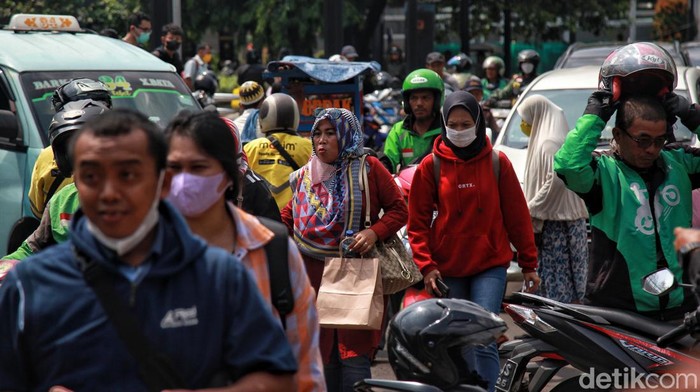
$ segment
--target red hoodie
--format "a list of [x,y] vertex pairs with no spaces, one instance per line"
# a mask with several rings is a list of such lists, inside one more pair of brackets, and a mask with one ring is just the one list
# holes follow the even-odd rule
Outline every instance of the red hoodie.
[[[435,183],[433,155],[426,157],[416,170],[409,195],[409,209],[408,234],[415,261],[424,275],[437,268],[445,277],[460,277],[471,276],[494,267],[508,265],[513,256],[511,241],[518,252],[518,263],[524,272],[534,271],[537,266],[537,253],[531,221],[525,198],[511,163],[504,154],[500,153],[500,179],[497,187],[491,156],[492,147],[489,141],[480,153],[467,161],[458,158],[449,147],[442,143],[442,135],[435,140],[433,152],[440,158],[440,172],[439,188]],[[437,205],[438,215],[431,227],[434,205]]]

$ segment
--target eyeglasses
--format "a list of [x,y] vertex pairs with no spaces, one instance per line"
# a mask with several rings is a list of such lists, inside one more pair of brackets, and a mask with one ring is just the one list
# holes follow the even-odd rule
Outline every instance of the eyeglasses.
[[654,138],[647,136],[643,136],[636,138],[629,134],[628,131],[623,128],[620,128],[630,139],[636,142],[637,146],[643,149],[649,148],[653,144],[655,147],[660,148],[664,146],[667,142],[667,137],[666,135]]

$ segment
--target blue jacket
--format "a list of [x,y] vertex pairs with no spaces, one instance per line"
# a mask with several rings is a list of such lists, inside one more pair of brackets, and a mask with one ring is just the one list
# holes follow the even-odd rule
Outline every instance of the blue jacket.
[[273,318],[254,282],[240,262],[222,249],[210,247],[191,233],[183,219],[166,201],[160,204],[160,221],[151,256],[141,269],[142,276],[131,282],[123,270],[131,268],[118,262],[113,252],[98,244],[86,227],[87,220],[80,210],[73,216],[70,241],[49,248],[17,265],[0,289],[0,390],[47,390],[53,385],[61,385],[77,391],[102,390],[139,391],[147,389],[139,377],[136,361],[129,353],[102,308],[94,292],[86,283],[73,252],[73,246],[106,268],[113,276],[116,295],[126,302],[142,325],[144,333],[154,346],[169,356],[189,388],[205,388],[216,373],[225,371],[233,381],[250,372],[292,373],[296,371],[296,363],[279,322]]

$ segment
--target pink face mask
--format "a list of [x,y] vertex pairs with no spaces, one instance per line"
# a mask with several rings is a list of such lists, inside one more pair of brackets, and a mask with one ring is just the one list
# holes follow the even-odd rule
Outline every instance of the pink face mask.
[[170,191],[167,200],[171,203],[186,217],[194,217],[199,215],[210,208],[215,202],[221,198],[226,188],[219,190],[219,187],[224,177],[224,172],[211,176],[200,176],[183,172],[175,175],[172,180]]

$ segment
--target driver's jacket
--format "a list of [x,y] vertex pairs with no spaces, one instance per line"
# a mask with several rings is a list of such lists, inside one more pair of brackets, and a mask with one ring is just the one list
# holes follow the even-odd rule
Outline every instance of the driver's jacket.
[[586,300],[593,305],[627,309],[658,318],[682,317],[682,311],[692,300],[692,295],[685,295],[689,301],[685,303],[683,288],[674,289],[669,296],[658,297],[646,292],[641,288],[644,276],[662,267],[668,267],[680,282],[682,278],[682,269],[678,262],[673,244],[675,226],[689,227],[691,223],[691,189],[700,185],[700,155],[700,151],[675,145],[664,148],[654,166],[644,176],[623,162],[618,154],[611,152],[599,153],[595,152],[605,124],[597,115],[587,114],[579,118],[574,129],[568,135],[564,144],[554,157],[554,169],[570,189],[583,198],[589,211],[592,234],[592,251],[588,269]]
[[433,143],[437,136],[441,134],[442,129],[439,117],[431,124],[431,129],[422,135],[418,135],[412,128],[412,115],[410,115],[403,120],[396,123],[390,131],[385,142],[383,151],[386,156],[390,160],[392,165],[391,169],[392,173],[396,173],[398,164],[403,167],[409,164],[417,164],[421,162],[414,162],[416,159],[426,155],[432,150]]
[[36,253],[53,244],[65,242],[68,238],[68,230],[71,218],[75,212],[79,207],[79,201],[77,189],[74,183],[70,183],[55,193],[46,206],[46,210],[42,215],[40,225],[21,245],[16,251],[3,257],[3,259],[12,260],[23,260]]

